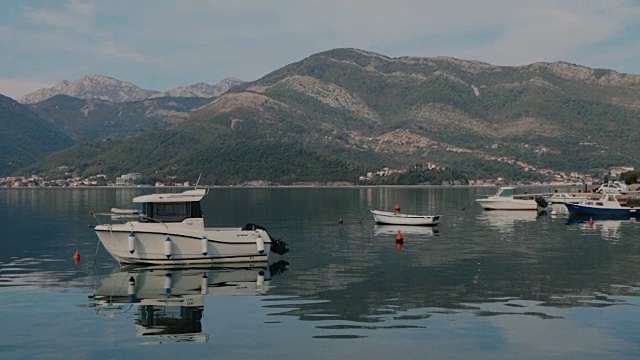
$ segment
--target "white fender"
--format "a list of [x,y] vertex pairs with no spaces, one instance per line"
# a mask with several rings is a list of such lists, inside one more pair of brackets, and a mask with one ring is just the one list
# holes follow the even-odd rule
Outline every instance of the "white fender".
[[261,286],[264,284],[265,277],[265,275],[264,271],[260,270],[258,273],[256,285]]
[[165,255],[167,258],[168,259],[171,257],[172,253],[172,241],[170,237],[167,237],[164,243],[164,251]]
[[201,242],[201,247],[203,256],[206,256],[208,253],[208,238],[205,236],[203,236]]
[[265,247],[264,240],[261,236],[258,232],[256,240],[257,250],[259,254],[263,254],[265,250]]
[[165,290],[166,294],[171,294],[172,292],[172,274],[170,273],[166,273],[165,276],[164,282]]
[[135,251],[135,243],[136,237],[134,233],[132,231],[128,236],[128,250],[132,255]]
[[132,277],[130,277],[128,283],[128,290],[127,290],[130,304],[131,303],[134,303],[136,298],[135,289],[135,279]]
[[201,294],[204,295],[208,295],[208,277],[206,273],[204,273],[201,280]]

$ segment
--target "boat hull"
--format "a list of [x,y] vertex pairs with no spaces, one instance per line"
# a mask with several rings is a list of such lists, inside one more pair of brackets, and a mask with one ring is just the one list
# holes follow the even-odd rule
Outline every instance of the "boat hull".
[[[198,230],[170,229],[162,233],[141,226],[137,228],[130,223],[114,225],[101,225],[95,227],[96,233],[102,244],[112,257],[122,264],[155,264],[159,265],[186,264],[209,264],[268,261],[268,257],[271,249],[271,240],[265,230],[220,229],[196,231]],[[132,243],[128,236],[133,233],[135,237]],[[206,253],[204,250],[203,237],[206,237]],[[257,239],[259,234],[261,240],[259,245]],[[171,244],[166,244],[168,237]]]
[[570,215],[581,216],[595,215],[598,216],[618,216],[631,217],[638,216],[638,211],[634,208],[622,208],[618,207],[614,208],[603,207],[593,206],[588,206],[577,204],[570,204],[565,204]]
[[442,218],[442,215],[422,215],[400,214],[375,210],[371,210],[375,223],[383,225],[399,225],[422,226],[434,226],[439,224]]
[[529,200],[513,199],[488,198],[484,199],[477,199],[476,202],[485,210],[536,210],[538,207],[538,205],[534,199]]

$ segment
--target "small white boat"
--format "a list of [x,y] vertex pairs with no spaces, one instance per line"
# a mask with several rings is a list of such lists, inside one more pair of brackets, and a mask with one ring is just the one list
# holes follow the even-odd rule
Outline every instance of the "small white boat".
[[500,187],[496,194],[486,197],[474,200],[485,210],[537,210],[538,205],[535,199],[535,195],[531,194],[514,195],[515,187]]
[[111,219],[114,220],[121,220],[119,221],[125,220],[134,219],[138,217],[138,210],[134,209],[129,209],[111,208]]
[[115,208],[111,208],[111,213],[117,215],[131,215],[138,214],[138,210],[136,209],[125,209],[117,208],[113,207]]
[[562,204],[571,203],[573,204],[578,203],[584,200],[588,200],[591,195],[587,193],[557,192],[559,193],[554,193],[550,195],[544,196],[542,197],[550,204]]
[[442,218],[442,215],[416,215],[374,210],[370,210],[377,224],[401,225],[424,226],[434,226],[439,224]]
[[[287,252],[286,243],[271,237],[264,227],[249,223],[243,227],[231,228],[205,228],[200,202],[207,193],[206,189],[201,188],[177,193],[161,193],[139,196],[132,200],[141,206],[136,219],[123,223],[101,224],[95,226],[96,234],[107,251],[121,264],[141,263],[163,265],[172,265],[267,261],[271,251],[281,254]],[[114,215],[110,214],[94,214],[95,219],[99,221],[98,215]],[[119,216],[127,216],[135,214],[122,214]]]
[[538,212],[555,212],[556,214],[563,213],[569,213],[565,205],[566,204],[576,204],[582,201],[590,199],[591,195],[588,193],[562,192],[557,192],[549,194],[540,194],[540,196],[535,199],[538,205]]

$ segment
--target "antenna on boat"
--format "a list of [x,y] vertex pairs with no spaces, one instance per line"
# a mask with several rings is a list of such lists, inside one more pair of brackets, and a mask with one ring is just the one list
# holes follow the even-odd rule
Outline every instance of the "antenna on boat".
[[197,181],[195,185],[194,189],[197,189],[197,187],[201,178],[202,174],[203,173],[200,173]]

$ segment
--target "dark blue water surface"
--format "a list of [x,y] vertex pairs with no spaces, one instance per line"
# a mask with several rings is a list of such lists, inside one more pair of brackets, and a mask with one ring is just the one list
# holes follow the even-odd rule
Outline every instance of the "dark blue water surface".
[[[170,269],[147,267],[119,267],[98,242],[90,226],[95,222],[87,213],[130,207],[133,196],[158,191],[181,191],[177,189],[136,188],[42,189],[0,189],[0,318],[0,358],[149,359],[183,358],[252,359],[264,357],[282,359],[432,359],[560,358],[565,359],[640,358],[640,222],[634,219],[596,219],[595,224],[562,216],[538,216],[533,212],[484,212],[472,202],[476,195],[494,193],[496,188],[421,187],[373,188],[212,188],[203,203],[207,226],[241,226],[249,222],[265,226],[271,234],[287,242],[291,251],[282,256],[273,254],[269,264],[247,264],[231,267]],[[434,228],[375,226],[367,209],[393,210],[398,202],[405,213],[444,214],[444,223]],[[82,257],[77,265],[71,257],[77,249]],[[405,237],[400,245],[395,240],[398,229]]]

